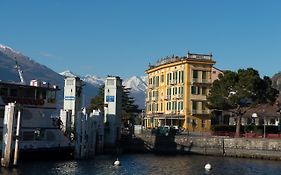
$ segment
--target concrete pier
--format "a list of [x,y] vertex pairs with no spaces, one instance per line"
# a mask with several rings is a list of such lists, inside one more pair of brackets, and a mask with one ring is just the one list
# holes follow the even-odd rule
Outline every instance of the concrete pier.
[[[13,165],[17,165],[19,146],[19,137],[20,129],[21,113],[20,109],[16,109],[19,107],[14,103],[9,103],[9,104],[5,106],[4,124],[3,127],[3,139],[1,165],[5,167],[9,167],[12,166],[12,160],[14,159]],[[15,128],[14,125],[16,125],[17,126],[16,131],[16,139],[15,141],[13,136]],[[17,122],[14,121],[16,117],[15,118],[16,112],[18,110]],[[14,146],[14,153],[13,150],[13,144]]]
[[[191,137],[187,135],[177,135],[173,137],[157,136],[149,134],[137,134],[135,139],[141,140],[144,147],[143,151],[156,152],[166,153],[181,154],[198,154],[202,155],[225,156],[233,157],[250,158],[264,159],[277,160],[281,160],[281,139],[276,139],[238,138],[214,137],[208,136],[204,137],[200,136]],[[141,146],[136,144],[127,149],[129,149],[132,151],[134,147],[139,150]]]

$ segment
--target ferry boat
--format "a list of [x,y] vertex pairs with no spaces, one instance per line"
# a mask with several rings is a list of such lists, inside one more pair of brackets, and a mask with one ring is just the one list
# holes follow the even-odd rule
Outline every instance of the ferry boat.
[[[66,137],[61,129],[62,125],[58,117],[57,101],[56,96],[59,90],[58,86],[52,86],[47,83],[34,80],[32,80],[29,85],[22,83],[0,81],[0,140],[2,143],[3,137],[3,127],[5,107],[8,103],[16,103],[19,107],[21,111],[21,121],[20,144],[20,157],[30,157],[59,156],[71,156],[74,149],[73,144],[67,136]],[[35,153],[37,154],[30,154]]]

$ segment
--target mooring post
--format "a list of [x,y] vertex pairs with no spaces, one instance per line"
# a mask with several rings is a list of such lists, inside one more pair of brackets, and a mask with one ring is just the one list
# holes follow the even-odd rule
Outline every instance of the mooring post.
[[19,141],[20,135],[21,119],[21,110],[19,107],[18,112],[17,121],[16,136],[15,145],[14,158],[14,162],[13,163],[15,167],[17,164],[19,152]]
[[11,165],[11,156],[13,132],[13,124],[15,108],[15,103],[7,103],[9,104],[5,106],[4,125],[3,126],[3,141],[2,152],[1,165],[5,167],[10,167]]

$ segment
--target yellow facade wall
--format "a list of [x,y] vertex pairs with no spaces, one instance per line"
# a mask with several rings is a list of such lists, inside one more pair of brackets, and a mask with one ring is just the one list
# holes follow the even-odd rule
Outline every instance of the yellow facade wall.
[[[203,103],[205,103],[207,94],[192,94],[191,86],[196,86],[199,92],[203,93],[203,86],[207,93],[211,85],[211,73],[212,67],[215,62],[211,59],[190,59],[182,59],[169,63],[167,63],[150,68],[145,72],[148,76],[148,85],[146,101],[146,116],[145,127],[150,128],[166,125],[178,125],[184,129],[190,131],[209,131],[211,127],[211,122],[210,111],[203,109]],[[172,73],[177,72],[175,77],[179,76],[178,71],[184,71],[184,82],[182,83],[178,80],[176,80],[176,84],[173,78],[172,81],[167,80],[168,73]],[[159,76],[159,86],[150,83],[152,78]],[[193,78],[194,70],[198,71],[199,78],[195,79]],[[182,96],[178,91],[181,87],[185,90]],[[167,89],[171,88],[172,95],[167,95]],[[153,92],[158,92],[157,98],[152,96]],[[162,84],[161,78],[162,74],[164,77],[164,81]],[[183,108],[181,111],[180,109],[181,101],[183,104]],[[203,82],[203,71],[206,78]],[[202,109],[194,110],[194,106]],[[168,85],[167,81],[174,83]],[[173,110],[170,109],[171,103]],[[153,103],[155,108],[151,107]]]

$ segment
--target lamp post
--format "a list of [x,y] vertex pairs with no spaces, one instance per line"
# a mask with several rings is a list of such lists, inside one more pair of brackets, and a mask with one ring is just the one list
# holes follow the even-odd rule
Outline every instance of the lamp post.
[[[263,125],[264,125],[263,130],[263,138],[266,138],[266,130],[265,117],[262,119],[264,120]],[[253,113],[252,116],[252,117],[254,120],[254,125],[255,123],[255,118],[259,117],[258,116],[257,113]]]
[[266,129],[265,116],[264,118],[264,127],[263,138],[266,138]]
[[259,117],[258,116],[257,113],[253,113],[252,116],[253,119],[252,124],[253,122],[255,126],[256,125],[255,122],[255,118]]
[[263,115],[264,125],[264,129],[262,130],[264,130],[263,134],[263,138],[266,138],[266,119],[265,121],[266,118],[264,112],[265,114],[265,109],[262,109],[262,113],[264,116]]

